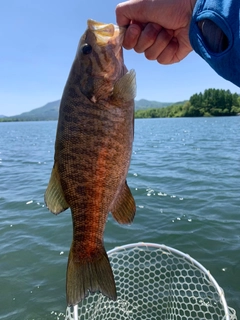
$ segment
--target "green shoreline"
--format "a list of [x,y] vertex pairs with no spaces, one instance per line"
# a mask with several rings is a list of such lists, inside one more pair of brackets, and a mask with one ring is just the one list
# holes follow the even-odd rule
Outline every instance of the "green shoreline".
[[[190,117],[207,117],[230,116],[240,116],[240,98],[239,94],[235,93],[232,94],[229,90],[215,89],[208,89],[201,93],[192,95],[189,100],[182,103],[174,104],[163,107],[161,106],[152,108],[152,107],[145,108],[143,107],[135,111],[135,119],[144,118],[167,118]],[[45,108],[49,105],[44,106],[46,107],[35,109],[30,112],[27,112],[17,116],[0,118],[0,122],[11,122],[34,121],[56,121],[58,118],[58,113],[59,107],[51,108]],[[38,112],[43,110],[44,108],[44,112]],[[160,101],[158,105],[161,105]]]

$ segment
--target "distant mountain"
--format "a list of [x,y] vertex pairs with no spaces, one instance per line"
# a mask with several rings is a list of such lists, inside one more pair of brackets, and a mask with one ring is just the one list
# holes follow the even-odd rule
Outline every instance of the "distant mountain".
[[[57,120],[58,118],[59,108],[60,104],[60,100],[55,101],[51,102],[43,106],[32,110],[28,112],[21,113],[21,114],[9,117],[1,116],[0,117],[1,118],[5,121],[38,121]],[[161,108],[174,104],[174,103],[151,101],[144,99],[140,99],[142,100],[136,100],[135,103],[135,110],[141,110],[153,108]]]
[[170,102],[165,102],[151,101],[144,99],[140,99],[142,100],[135,100],[135,109],[136,111],[140,110],[144,110],[152,108],[162,108],[174,104]]
[[60,103],[60,100],[56,100],[58,101],[50,102],[43,106],[32,110],[28,112],[25,112],[21,114],[9,117],[6,118],[14,119],[18,119],[24,121],[24,120],[29,121],[33,121],[38,120],[36,121],[52,120],[56,120],[58,119],[58,115]]
[[7,116],[4,115],[0,115],[0,118],[5,118]]

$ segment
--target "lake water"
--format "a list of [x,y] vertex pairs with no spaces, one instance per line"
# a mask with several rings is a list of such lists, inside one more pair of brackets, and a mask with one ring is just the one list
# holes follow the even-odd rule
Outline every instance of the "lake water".
[[[235,309],[240,319],[240,133],[240,117],[217,118],[145,119],[135,120],[135,138],[131,166],[129,171],[128,182],[137,203],[137,213],[132,226],[120,226],[109,216],[105,232],[105,248],[109,250],[121,245],[143,241],[164,244],[189,254],[207,268],[223,289],[229,306]],[[22,122],[20,123],[0,123],[0,261],[0,319],[20,320],[63,319],[66,307],[65,292],[65,275],[68,255],[72,234],[72,224],[69,210],[56,216],[50,213],[44,205],[43,197],[49,178],[53,162],[55,134],[57,122]]]

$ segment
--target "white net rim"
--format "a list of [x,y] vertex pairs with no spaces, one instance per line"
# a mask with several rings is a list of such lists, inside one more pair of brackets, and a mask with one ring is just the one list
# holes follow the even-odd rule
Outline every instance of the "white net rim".
[[[208,270],[200,263],[189,255],[174,248],[167,246],[163,244],[150,243],[146,242],[138,242],[136,243],[128,244],[120,246],[115,247],[115,248],[108,251],[107,253],[110,258],[118,253],[126,251],[126,255],[128,250],[135,249],[153,249],[160,250],[164,252],[178,256],[202,272],[214,286],[218,294],[224,311],[224,315],[222,320],[237,320],[236,311],[228,306],[225,297],[223,289],[219,286],[217,282],[211,274],[209,270]],[[72,307],[67,307],[65,320],[79,320],[79,307],[80,306],[76,305]]]

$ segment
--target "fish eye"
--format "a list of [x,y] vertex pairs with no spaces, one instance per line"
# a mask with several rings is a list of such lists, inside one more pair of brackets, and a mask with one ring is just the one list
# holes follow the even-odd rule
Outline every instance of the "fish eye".
[[89,44],[85,43],[82,47],[82,53],[85,55],[90,54],[92,51],[92,46]]

